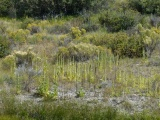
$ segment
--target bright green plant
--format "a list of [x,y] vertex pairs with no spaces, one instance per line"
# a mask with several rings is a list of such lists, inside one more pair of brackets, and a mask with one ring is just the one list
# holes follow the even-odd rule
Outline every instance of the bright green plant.
[[84,97],[85,96],[85,92],[83,88],[81,87],[76,93],[76,97],[80,98],[78,97]]

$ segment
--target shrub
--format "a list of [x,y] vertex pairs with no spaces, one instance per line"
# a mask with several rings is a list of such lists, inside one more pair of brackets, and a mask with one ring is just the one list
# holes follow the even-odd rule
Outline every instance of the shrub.
[[120,33],[116,33],[113,40],[111,42],[110,40],[110,45],[109,45],[114,55],[118,55],[120,57],[142,57],[143,55],[143,42],[140,36],[135,34],[130,36],[129,37],[126,33],[118,32]]
[[70,29],[67,25],[54,25],[56,26],[51,26],[47,27],[47,32],[51,34],[64,34],[69,33]]
[[17,31],[13,31],[12,33],[12,31],[8,31],[8,35],[10,39],[11,39],[15,42],[21,43],[19,44],[26,43],[27,42],[27,38],[30,32],[28,30],[18,29]]
[[143,14],[153,14],[160,15],[160,7],[159,9],[160,4],[160,0],[130,0],[129,3],[130,7],[134,9],[135,9]]
[[60,47],[58,51],[54,57],[54,60],[58,59],[60,57],[64,58],[64,60],[71,59],[77,61],[88,61],[86,60],[97,58],[100,53],[101,52],[105,50],[101,47],[98,47],[94,45],[85,43],[74,44],[72,43],[67,47]]
[[59,36],[58,45],[61,46],[66,46],[71,42],[72,38],[67,34],[64,34]]
[[34,22],[35,21],[31,18],[25,18],[22,22],[21,27],[22,29],[26,29],[29,23],[30,24]]
[[156,28],[152,27],[154,28],[148,29],[143,28],[141,24],[140,24],[137,26],[142,40],[143,40],[145,52],[146,52],[147,57],[151,57],[152,54],[154,50],[158,44],[160,39],[160,29]]
[[33,23],[29,23],[31,24],[28,24],[27,28],[30,32],[32,35],[36,33],[38,33],[42,30],[40,28],[37,24]]
[[112,53],[116,56],[123,57],[142,57],[143,49],[144,46],[143,41],[140,35],[136,34],[130,36],[124,32],[113,33],[99,32],[94,32],[96,33],[88,34],[80,38],[80,41],[83,42],[87,43],[91,43],[97,46],[103,46],[109,48],[107,49],[111,49]]
[[29,37],[28,42],[32,44],[38,43],[42,41],[42,40],[46,40],[47,36],[46,33],[37,33],[33,34],[33,35]]
[[10,52],[10,43],[6,38],[6,37],[0,35],[0,58],[7,56]]
[[26,67],[32,67],[32,63],[33,59],[35,56],[35,54],[34,53],[30,51],[30,49],[26,52],[21,51],[17,51],[14,53],[16,60],[16,67],[22,67],[24,65]]
[[14,68],[15,60],[15,56],[11,55],[9,55],[5,57],[2,61],[2,68],[5,70],[10,70]]
[[110,45],[109,41],[110,43],[114,38],[115,37],[114,34],[107,33],[103,32],[104,33],[100,32],[101,33],[98,32],[93,34],[93,39],[91,40],[91,44],[92,43],[98,46],[102,46],[111,47],[108,45]]
[[71,35],[73,39],[78,39],[78,38],[86,33],[86,30],[82,28],[80,31],[79,27],[72,27],[71,30]]
[[0,34],[5,34],[5,33],[7,29],[7,27],[4,22],[0,21],[1,26],[0,27]]
[[83,43],[80,43],[76,45],[75,44],[71,44],[68,48],[70,55],[71,58],[74,58],[75,61],[85,61],[91,59],[92,59],[98,56],[101,51],[100,47],[95,46],[95,45]]
[[134,11],[130,10],[124,12],[122,11],[108,10],[106,13],[102,14],[99,18],[99,20],[101,24],[102,25],[108,28],[107,29],[107,30],[113,32],[117,32],[121,30],[126,30],[134,26],[136,23],[135,16],[138,14]]
[[81,26],[88,32],[93,31],[98,31],[96,30],[100,29],[100,25],[96,23],[90,22],[92,23],[86,23]]

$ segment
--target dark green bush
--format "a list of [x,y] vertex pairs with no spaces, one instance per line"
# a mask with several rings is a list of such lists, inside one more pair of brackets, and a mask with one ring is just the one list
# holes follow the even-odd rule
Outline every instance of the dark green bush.
[[104,46],[108,48],[109,50],[110,48],[112,52],[115,56],[124,57],[131,57],[129,58],[137,57],[142,57],[143,55],[144,43],[141,36],[137,34],[131,35],[126,34],[125,32],[111,33],[101,33],[97,32],[90,35],[87,35],[83,37],[82,36],[80,40],[87,43],[91,43],[97,46]]
[[34,19],[30,18],[25,18],[22,22],[21,27],[22,29],[26,29],[29,23],[30,24],[34,22]]
[[91,23],[86,23],[82,25],[82,29],[83,27],[87,32],[94,31],[98,31],[96,30],[100,29],[100,25],[96,23],[90,22]]
[[130,0],[129,3],[130,7],[142,13],[143,14],[153,14],[160,15],[160,6],[159,8],[160,4],[160,0]]
[[136,24],[136,15],[139,15],[134,11],[130,10],[124,11],[126,12],[122,11],[108,10],[107,12],[103,14],[99,17],[99,22],[100,20],[101,25],[106,27],[108,31],[113,32],[117,32],[121,30],[126,30],[132,27]]
[[57,25],[48,27],[47,28],[48,33],[53,34],[65,34],[70,32],[70,27],[66,25]]
[[129,58],[138,57],[142,57],[143,55],[143,51],[144,45],[143,41],[140,36],[135,34],[135,35],[128,36],[126,33],[118,32],[120,33],[116,33],[112,41],[110,41],[109,45],[114,55],[118,55],[120,57],[131,57]]
[[10,43],[4,36],[0,36],[0,58],[7,56],[10,52]]

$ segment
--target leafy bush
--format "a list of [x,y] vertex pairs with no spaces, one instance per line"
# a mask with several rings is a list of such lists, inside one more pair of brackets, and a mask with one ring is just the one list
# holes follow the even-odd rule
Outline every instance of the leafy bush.
[[10,52],[10,43],[6,38],[6,37],[0,35],[0,58],[7,56]]
[[144,45],[143,41],[140,35],[136,34],[132,35],[129,36],[129,35],[123,32],[114,33],[98,32],[94,32],[96,33],[88,34],[84,36],[79,39],[81,42],[90,43],[91,43],[97,46],[103,46],[109,48],[107,49],[111,49],[112,53],[116,56],[118,55],[120,57],[142,57]]
[[18,29],[17,31],[13,31],[12,33],[12,31],[8,31],[8,35],[10,39],[11,39],[15,42],[17,42],[21,44],[22,43],[26,43],[27,42],[27,38],[30,32],[29,31],[29,30]]
[[96,23],[90,22],[92,23],[86,23],[81,26],[88,32],[93,31],[98,31],[96,30],[100,29],[100,25]]
[[70,29],[67,25],[54,25],[56,26],[51,26],[47,27],[47,32],[51,34],[64,34],[69,33]]
[[143,41],[144,45],[144,47],[147,57],[151,57],[152,53],[160,41],[160,29],[156,28],[154,28],[154,27],[150,29],[146,29],[140,24],[136,27],[138,27],[139,33]]
[[21,27],[22,29],[26,29],[29,23],[30,24],[34,22],[35,21],[31,18],[25,18],[22,22]]
[[16,67],[23,67],[21,66],[25,65],[25,67],[32,67],[33,57],[34,59],[35,55],[33,52],[31,52],[30,48],[27,52],[20,51],[16,51],[14,54],[14,55],[16,59]]
[[5,33],[7,29],[7,27],[3,21],[0,21],[1,26],[0,27],[0,34],[5,34]]
[[79,27],[72,27],[71,30],[71,35],[73,39],[78,39],[80,36],[85,34],[86,32],[86,30],[82,28],[80,31]]
[[15,56],[11,55],[6,56],[3,60],[2,58],[2,67],[5,71],[6,70],[14,69],[15,60]]
[[98,57],[99,53],[105,50],[101,47],[98,47],[94,45],[85,43],[74,44],[72,43],[67,47],[60,47],[58,51],[54,57],[54,60],[58,59],[60,57],[64,58],[64,60],[70,59],[74,60],[73,59],[76,61],[84,61]]
[[101,17],[99,17],[99,20],[101,24],[102,25],[108,28],[107,29],[107,30],[113,32],[117,32],[121,30],[126,30],[132,27],[136,24],[136,22],[135,18],[137,14],[135,11],[129,10],[128,10],[124,12],[122,11],[108,10],[107,12],[101,15]]
[[143,14],[153,14],[160,15],[160,6],[159,8],[160,4],[160,0],[130,0],[129,2],[130,8],[131,6],[134,10],[135,9]]
[[67,34],[62,34],[64,35],[60,35],[58,41],[58,45],[61,46],[66,46],[71,42],[72,38]]
[[27,28],[30,32],[32,35],[36,33],[38,33],[42,30],[40,28],[37,24],[33,23],[29,23],[31,24],[28,24]]
[[120,57],[142,57],[143,55],[143,42],[140,36],[139,36],[135,34],[131,36],[129,36],[125,33],[119,32],[120,33],[116,33],[112,41],[110,41],[109,45],[114,55],[118,55]]

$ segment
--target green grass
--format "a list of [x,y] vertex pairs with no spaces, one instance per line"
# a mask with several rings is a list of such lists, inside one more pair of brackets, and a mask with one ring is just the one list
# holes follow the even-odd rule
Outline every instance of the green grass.
[[28,120],[86,120],[84,119],[89,120],[160,120],[160,116],[157,111],[157,113],[151,112],[145,112],[129,115],[122,113],[118,112],[116,109],[108,107],[103,107],[103,105],[99,105],[91,106],[83,103],[71,102],[64,101],[58,102],[59,101],[51,102],[45,102],[37,104],[29,103],[31,102],[18,103],[18,101],[9,101],[13,104],[10,104],[10,106],[5,103],[6,107],[2,109],[0,109],[2,113],[1,114],[1,120],[12,120],[10,119],[17,120],[21,119]]

